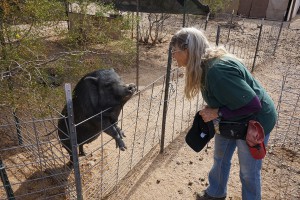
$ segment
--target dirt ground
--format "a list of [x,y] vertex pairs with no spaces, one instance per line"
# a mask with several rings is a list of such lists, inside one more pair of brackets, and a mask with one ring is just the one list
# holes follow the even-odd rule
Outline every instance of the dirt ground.
[[[125,182],[130,180],[129,187],[118,193],[118,199],[139,200],[141,199],[146,200],[171,200],[175,199],[186,200],[190,200],[195,199],[195,194],[205,189],[208,184],[208,174],[213,162],[212,158],[214,146],[213,142],[210,142],[209,147],[199,153],[193,152],[187,145],[184,140],[186,132],[183,132],[175,141],[166,148],[164,154],[156,154],[152,155],[152,159],[145,161],[143,165],[145,169],[133,179],[125,180]],[[277,192],[282,190],[283,183],[277,183],[281,181],[282,172],[279,166],[272,164],[272,154],[269,146],[269,153],[264,161],[262,173],[262,199],[270,200],[273,199],[300,199],[300,194],[299,175],[298,182],[292,184],[294,195],[287,197]],[[288,58],[287,51],[289,44],[281,41],[277,50],[275,60],[270,64],[261,65],[255,70],[254,74],[263,84],[267,89],[274,101],[278,101],[278,91],[273,87],[277,87],[275,82],[280,79],[285,69]],[[157,56],[160,55],[166,55],[168,45],[164,44],[159,44],[153,49],[142,48],[140,71],[141,75],[139,81],[141,85],[146,85],[161,74],[165,73],[167,60],[167,56]],[[232,161],[232,165],[228,187],[228,194],[226,199],[241,200],[241,186],[239,178],[239,166],[236,152]],[[299,154],[293,155],[283,149],[279,149],[282,158],[290,158],[296,160],[295,166],[300,167],[299,158]],[[135,70],[122,74],[122,78],[126,80],[131,80],[135,79]],[[290,53],[291,59],[295,59],[300,52],[294,49]],[[290,26],[299,38],[299,29],[294,23]],[[299,70],[299,60],[290,60],[290,62],[298,64],[294,72]],[[288,41],[292,44],[297,37]],[[114,196],[108,199],[117,199]],[[172,64],[176,65],[175,60]]]
[[[120,199],[129,200],[191,200],[195,199],[195,194],[205,189],[208,184],[208,174],[213,162],[212,158],[213,156],[214,144],[212,140],[206,149],[198,153],[193,152],[187,145],[184,140],[187,131],[183,131],[165,150],[163,154],[159,154],[158,146],[148,154],[122,181],[117,191],[105,199],[110,200]],[[268,200],[275,199],[299,199],[300,195],[300,179],[299,175],[300,163],[300,155],[283,148],[277,148],[271,149],[269,145],[268,153],[263,165],[262,176],[262,199]],[[282,34],[293,35],[287,40],[280,40],[276,54],[273,60],[266,64],[257,66],[254,74],[262,83],[266,88],[275,102],[278,102],[278,93],[281,83],[276,80],[281,80],[282,76],[286,71],[287,62],[295,67],[292,72],[296,74],[300,69],[299,60],[295,61],[292,59],[299,59],[299,47],[295,47],[295,41],[299,41],[300,27],[298,28],[293,25],[292,29],[288,29]],[[164,43],[158,44],[154,47],[145,46],[141,45],[140,49],[139,82],[139,89],[141,89],[154,81],[159,77],[166,74],[168,45],[168,40],[172,34],[171,32]],[[239,178],[239,166],[236,152],[233,157],[228,189],[227,199],[237,200],[241,200],[241,186]],[[282,158],[289,161],[289,166],[293,166],[293,169],[299,169],[295,173],[297,178],[293,177],[292,181],[286,180],[290,177],[287,170],[282,170],[282,165],[276,160],[274,164],[274,156]],[[133,68],[126,71],[117,70],[123,81],[127,83],[132,82],[136,82],[136,69]],[[215,40],[215,27],[208,26],[207,34],[212,42]],[[285,191],[291,191],[292,194],[287,197],[283,196]],[[91,142],[86,148],[88,149],[97,144]],[[183,72],[179,79],[184,79],[184,69],[179,69]],[[98,161],[101,156],[94,155],[93,159]],[[176,28],[180,29],[180,24],[172,29],[173,33]],[[173,68],[177,67],[175,61],[173,61]],[[211,24],[217,23],[211,20]],[[247,31],[251,32],[251,28]]]

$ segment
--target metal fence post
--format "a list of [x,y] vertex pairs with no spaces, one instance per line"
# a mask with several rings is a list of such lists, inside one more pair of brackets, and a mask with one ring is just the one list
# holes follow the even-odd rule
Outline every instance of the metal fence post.
[[168,58],[167,70],[166,79],[165,93],[164,98],[163,112],[162,125],[161,142],[160,149],[160,153],[163,153],[164,151],[165,132],[166,124],[167,111],[168,107],[169,88],[170,82],[171,66],[172,60],[171,46],[169,43]]
[[137,7],[136,14],[136,64],[135,62],[136,66],[136,83],[137,91],[139,91],[139,69],[140,71],[139,63],[140,63],[139,61],[140,51],[139,47],[140,27],[139,28],[140,20],[139,18],[140,14],[139,9],[140,1],[138,0],[136,0]]
[[254,69],[256,62],[257,55],[258,53],[260,40],[263,26],[264,19],[262,19],[261,25],[257,27],[260,29],[259,32],[257,43],[255,53],[252,67],[251,72],[255,71],[254,70]]
[[207,28],[207,26],[209,18],[210,13],[208,13],[205,21],[205,26],[204,30],[208,29]]
[[183,1],[184,5],[184,9],[183,18],[183,23],[182,27],[185,27],[186,25],[186,0]]
[[16,111],[14,109],[13,112],[13,116],[15,121],[15,125],[17,133],[18,141],[19,145],[22,145],[23,144],[23,140],[21,130],[19,119],[16,115]]
[[40,147],[40,143],[38,135],[38,133],[35,122],[35,118],[32,118],[32,125],[35,136],[36,143],[38,154],[38,158],[40,166],[40,169],[42,172],[43,168],[43,162],[41,156],[43,155]]
[[217,47],[219,45],[220,33],[221,26],[219,25],[218,25],[217,29],[216,42]]
[[3,185],[5,189],[7,196],[9,200],[15,200],[14,194],[8,178],[5,168],[1,159],[0,160],[0,176],[3,183]]
[[274,57],[275,53],[278,43],[282,30],[283,26],[283,22],[282,20],[280,27],[280,28],[276,41],[274,48],[274,50],[272,55],[273,55]]
[[68,120],[69,130],[69,134],[71,145],[72,155],[73,159],[74,177],[75,175],[76,188],[77,198],[78,200],[82,200],[83,199],[82,192],[82,188],[80,172],[78,155],[78,151],[77,146],[78,146],[77,141],[76,127],[75,126],[73,109],[72,96],[71,85],[68,83],[66,83],[65,86],[66,99],[67,103]]
[[227,39],[227,43],[229,41],[230,33],[233,19],[234,10],[233,10],[231,15],[229,27]]

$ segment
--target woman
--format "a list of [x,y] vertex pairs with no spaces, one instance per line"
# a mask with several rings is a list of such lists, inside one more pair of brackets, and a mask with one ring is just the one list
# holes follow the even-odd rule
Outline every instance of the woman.
[[[204,109],[200,110],[199,113],[205,122],[220,118],[224,120],[237,122],[246,120],[253,116],[260,122],[263,127],[265,135],[264,143],[267,145],[270,133],[275,124],[277,115],[273,101],[263,88],[245,67],[241,61],[230,54],[224,48],[218,47],[212,47],[203,33],[199,30],[195,28],[183,28],[171,38],[172,55],[179,65],[186,68],[186,73],[185,88],[184,92],[186,97],[190,99],[196,96],[200,92],[207,105]],[[237,146],[238,157],[240,166],[240,178],[242,185],[242,196],[243,200],[257,200],[261,199],[261,174],[262,160],[257,160],[252,157],[245,140],[237,139],[229,139],[215,133],[214,163],[209,174],[209,186],[201,193],[197,194],[197,199],[225,199],[227,194],[227,185],[230,169],[232,156]]]

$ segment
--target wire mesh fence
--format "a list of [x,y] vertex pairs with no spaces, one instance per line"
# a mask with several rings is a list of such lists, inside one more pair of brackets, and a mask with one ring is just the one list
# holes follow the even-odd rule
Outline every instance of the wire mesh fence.
[[[297,182],[299,182],[299,156],[299,114],[299,84],[300,86],[299,77],[300,61],[298,52],[300,47],[299,42],[299,30],[291,30],[284,23],[280,31],[280,36],[275,50],[275,54],[256,66],[257,71],[260,71],[259,79],[264,85],[269,93],[271,93],[274,101],[277,107],[278,116],[277,123],[271,135],[269,142],[269,153],[264,162],[264,167],[267,174],[264,178],[275,183],[276,189],[273,193],[276,193],[276,199],[298,199],[300,192]],[[267,65],[272,66],[267,70],[262,69]],[[277,24],[274,28],[278,28]]]
[[[188,102],[183,95],[184,78],[180,69],[175,68],[170,71],[170,76],[163,75],[136,93],[133,98],[126,103],[117,122],[126,135],[124,139],[127,147],[126,151],[121,151],[117,148],[114,140],[103,131],[99,132],[95,141],[85,145],[86,155],[78,158],[78,170],[68,164],[69,160],[69,154],[62,146],[57,132],[59,120],[67,120],[67,116],[60,115],[59,106],[46,106],[38,107],[30,104],[24,109],[15,110],[9,107],[0,106],[0,132],[1,136],[0,161],[1,180],[0,185],[0,199],[104,199],[108,196],[119,198],[125,187],[130,187],[130,183],[124,184],[122,180],[133,173],[149,155],[160,150],[159,145],[164,139],[164,147],[169,145],[178,135],[190,127],[194,114],[205,104],[200,96]],[[293,59],[287,56],[286,68],[277,67],[278,78],[274,80],[267,72],[257,77],[272,94],[279,94],[272,97],[277,105],[278,115],[278,121],[269,143],[270,148],[269,155],[265,161],[265,166],[280,176],[274,182],[281,189],[274,192],[278,195],[278,199],[296,199],[299,195],[299,189],[297,185],[299,181],[299,152],[299,74],[294,72],[299,71],[299,57],[297,53]],[[296,32],[292,36],[287,34],[282,23],[261,24],[259,19],[247,21],[241,18],[229,17],[222,21],[230,25],[221,27],[219,42],[232,53],[243,59],[250,71],[253,66],[263,65],[272,58],[277,47],[281,46],[286,39],[299,37]],[[186,18],[186,23],[190,26],[208,27],[208,31],[215,30],[209,37],[212,42],[216,40],[218,24],[205,24],[206,17],[195,18],[191,15]],[[299,51],[299,43],[295,42],[287,51]],[[181,26],[181,22],[171,27],[175,32]],[[251,29],[252,33],[244,32],[244,27]],[[166,86],[168,86],[168,98],[165,99]],[[258,37],[261,30],[261,40],[258,45]],[[162,138],[162,129],[167,130]],[[164,113],[165,101],[168,106]],[[235,28],[228,28],[235,24]],[[98,113],[100,116],[104,113]]]
[[[68,176],[72,170],[64,164],[68,162],[68,158],[64,155],[60,145],[60,143],[54,135],[46,135],[50,132],[57,129],[57,121],[58,119],[56,111],[52,112],[47,118],[35,118],[33,114],[35,110],[31,109],[31,113],[26,113],[22,112],[22,116],[8,108],[1,108],[2,116],[5,112],[5,116],[1,118],[1,135],[3,138],[1,141],[1,150],[2,172],[6,171],[7,177],[10,183],[13,194],[8,195],[8,199],[21,198],[25,198],[61,199],[64,197],[74,195],[75,183],[73,178]],[[1,192],[1,199],[5,198]]]
[[249,70],[254,71],[255,66],[263,64],[269,61],[274,56],[282,30],[287,24],[283,22],[273,21],[269,21],[262,19],[245,19],[240,16],[225,14],[221,14],[216,17],[219,21],[217,27],[216,44],[225,46],[229,52],[235,55],[244,60],[245,63]]
[[[269,142],[270,149],[269,154],[265,162],[266,164],[266,168],[273,169],[273,173],[279,178],[275,180],[279,186],[279,190],[277,191],[278,199],[297,199],[299,196],[299,187],[295,185],[299,182],[299,162],[296,160],[299,160],[299,131],[300,123],[299,96],[300,90],[299,74],[295,73],[288,73],[283,77],[281,91],[279,91],[279,100],[277,105],[278,117],[277,123],[275,127]],[[299,70],[299,63],[297,69]]]
[[[53,131],[57,131],[57,121],[64,118],[61,116],[57,117],[57,112],[53,109],[49,118],[35,118],[34,112],[30,113],[22,113],[24,117],[18,117],[18,122],[15,121],[15,113],[2,110],[2,113],[8,113],[1,123],[1,131],[8,138],[7,141],[14,143],[1,148],[1,159],[8,178],[14,195],[10,197],[28,199],[35,198],[56,199],[66,198],[71,199],[76,198],[76,186],[75,179],[76,173],[80,173],[82,197],[85,199],[101,199],[114,189],[119,182],[144,157],[156,146],[160,143],[161,139],[162,119],[163,106],[164,100],[165,76],[162,76],[156,81],[137,93],[125,106],[119,121],[122,129],[127,135],[126,139],[127,149],[125,152],[116,149],[114,140],[107,135],[101,132],[99,138],[91,145],[86,145],[86,156],[79,158],[79,171],[76,172],[68,165],[69,157],[67,152],[63,149],[59,139]],[[167,133],[165,139],[166,145],[173,141],[179,133],[189,127],[190,117],[194,115],[196,109],[195,105],[199,106],[199,101],[190,102],[186,102],[182,95],[182,79],[178,70],[172,71],[172,78],[168,102],[168,113],[166,125]],[[1,191],[1,199],[5,198],[5,193]],[[162,84],[157,84],[157,82],[162,82]]]

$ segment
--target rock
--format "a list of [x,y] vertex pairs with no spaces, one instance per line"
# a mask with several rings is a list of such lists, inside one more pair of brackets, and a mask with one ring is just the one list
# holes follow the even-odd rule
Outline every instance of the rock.
[[205,181],[205,178],[199,178],[200,181],[203,182]]

